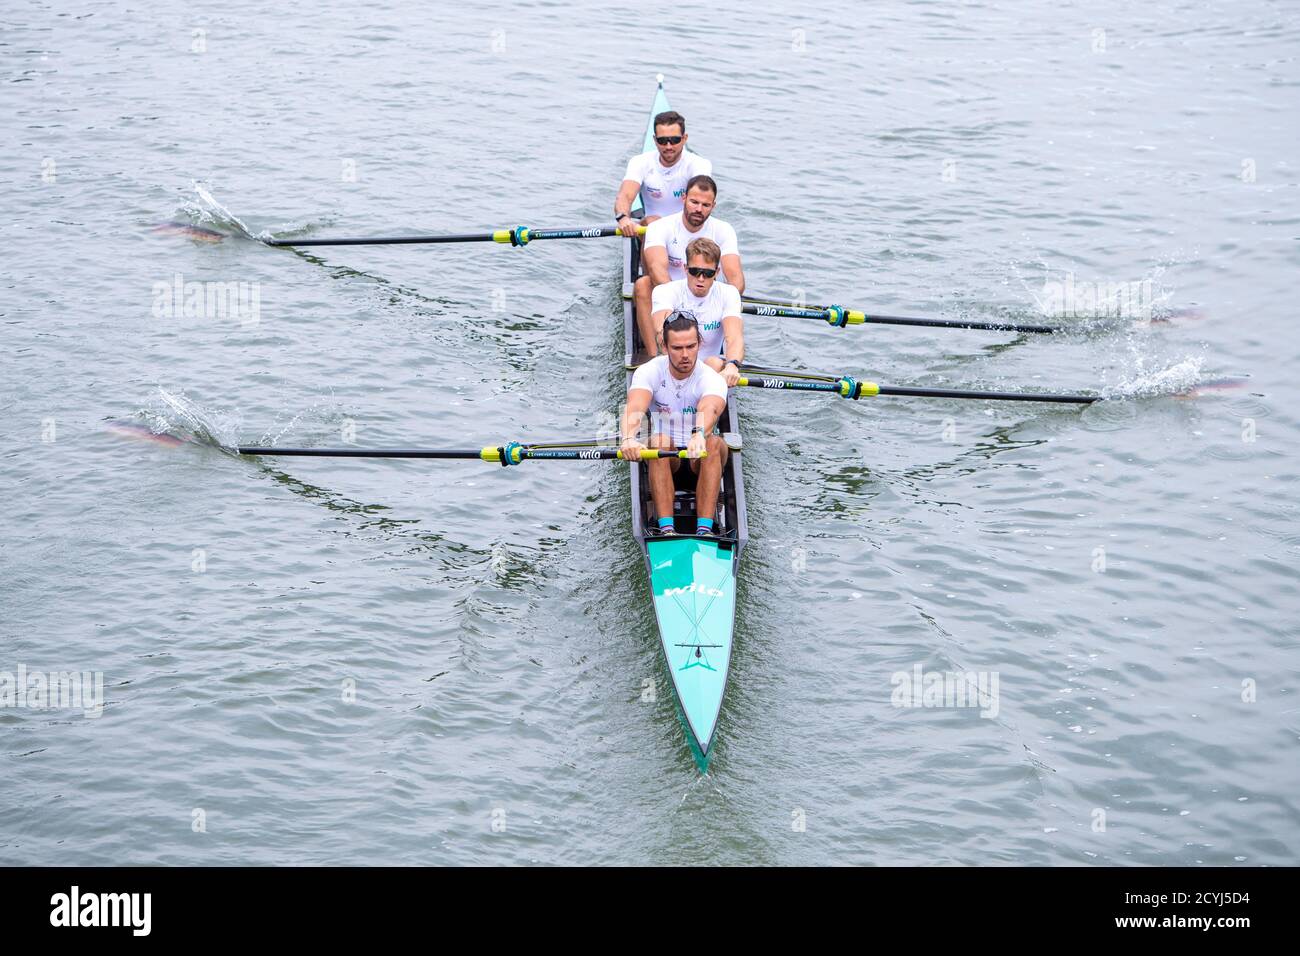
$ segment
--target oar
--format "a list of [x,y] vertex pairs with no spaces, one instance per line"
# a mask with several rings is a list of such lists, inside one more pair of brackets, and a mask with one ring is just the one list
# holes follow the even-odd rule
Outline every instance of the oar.
[[[559,229],[532,229],[522,226],[495,230],[490,232],[453,235],[426,235],[386,237],[299,239],[270,239],[262,240],[268,245],[278,247],[289,247],[361,245],[436,244],[449,243],[490,242],[520,246],[539,240],[603,238],[622,235],[620,228],[613,226],[600,226]],[[639,234],[644,235],[645,227],[637,227]]]
[[1102,400],[1103,396],[1041,393],[1008,392],[889,386],[867,381],[859,381],[849,376],[823,376],[816,378],[804,373],[797,379],[751,376],[748,367],[738,381],[740,386],[770,389],[833,393],[848,399],[858,400],[862,397],[888,396],[926,397],[956,399],[971,399],[1079,404],[1090,404]]
[[[233,450],[242,455],[261,456],[432,459],[459,459],[498,462],[504,466],[521,464],[524,460],[624,460],[621,450],[613,446],[595,447],[565,447],[529,445],[516,442],[509,442],[499,446],[489,446],[478,449],[442,449],[386,448],[372,449],[315,447],[310,448],[239,446]],[[689,451],[673,449],[643,449],[639,460],[649,461],[665,458],[689,458]]]
[[798,307],[792,304],[758,301],[746,298],[741,311],[751,315],[811,319],[823,321],[837,328],[859,324],[877,324],[931,327],[1025,333],[1052,333],[1059,330],[1056,326],[967,321],[867,313],[833,305],[822,307]]
[[[746,364],[737,385],[757,388],[834,393],[853,400],[880,395],[923,397],[1088,404],[1103,400],[1103,396],[983,391],[888,386],[866,381],[858,381],[852,377],[761,367]],[[639,366],[625,362],[625,370],[633,371]]]

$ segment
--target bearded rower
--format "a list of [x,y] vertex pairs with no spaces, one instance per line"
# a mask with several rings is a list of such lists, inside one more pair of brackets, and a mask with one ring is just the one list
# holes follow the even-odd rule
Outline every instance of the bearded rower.
[[657,286],[652,291],[652,329],[661,330],[668,315],[678,311],[694,314],[701,336],[700,360],[722,375],[729,389],[736,386],[744,356],[744,345],[741,295],[734,286],[716,280],[721,260],[720,246],[710,239],[701,237],[692,240],[685,249],[686,277]]
[[658,353],[657,329],[652,319],[652,291],[657,287],[686,277],[686,248],[695,238],[708,238],[720,248],[719,264],[725,281],[741,295],[744,291],[744,278],[735,230],[726,222],[711,218],[717,199],[717,183],[708,175],[698,175],[688,182],[682,212],[660,218],[648,227],[643,243],[643,255],[646,274],[636,280],[634,292],[639,329],[648,353],[652,356]]
[[[669,110],[657,114],[653,120],[655,148],[632,157],[629,162],[614,207],[616,222],[624,236],[636,237],[638,225],[647,225],[661,218],[681,211],[687,183],[695,176],[712,174],[711,162],[698,154],[687,150],[686,122],[679,113]],[[639,194],[645,215],[638,221],[632,218],[631,212]]]
[[[637,366],[628,388],[626,409],[621,430],[623,459],[636,461],[645,447],[637,438],[644,415],[651,411],[650,448],[685,448],[690,455],[686,463],[695,478],[697,534],[713,534],[723,469],[730,451],[722,437],[713,432],[726,407],[727,387],[722,376],[699,358],[702,335],[695,318],[676,311],[661,326],[666,353]],[[646,462],[649,486],[657,519],[659,535],[675,535],[673,509],[675,473],[684,465],[681,459],[667,458]]]

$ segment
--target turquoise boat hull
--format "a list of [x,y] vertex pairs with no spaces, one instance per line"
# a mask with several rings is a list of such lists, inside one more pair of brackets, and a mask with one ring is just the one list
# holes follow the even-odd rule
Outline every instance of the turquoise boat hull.
[[714,737],[729,674],[735,610],[735,551],[732,545],[685,536],[675,540],[647,540],[646,547],[657,622],[666,661],[687,726],[701,754],[707,757]]

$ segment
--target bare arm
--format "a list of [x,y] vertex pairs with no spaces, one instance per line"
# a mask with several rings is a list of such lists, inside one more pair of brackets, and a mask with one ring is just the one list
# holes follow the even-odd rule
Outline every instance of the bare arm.
[[650,390],[637,388],[628,390],[626,406],[620,428],[620,445],[627,459],[638,458],[641,450],[645,447],[637,437],[645,414],[648,409],[652,394]]
[[724,338],[724,355],[726,359],[733,359],[739,362],[744,360],[743,322],[740,316],[725,316],[722,323]]
[[672,310],[664,309],[653,313],[651,317],[651,324],[654,331],[654,337],[657,349],[662,350],[664,346],[662,329],[664,322]]
[[640,188],[640,184],[634,180],[623,180],[615,201],[614,208],[616,217],[623,213],[629,213]]
[[621,184],[614,206],[615,221],[622,234],[631,237],[636,235],[637,222],[629,216],[624,219],[624,214],[629,214],[640,188],[640,182],[626,178]]
[[695,425],[707,435],[713,431],[725,409],[726,403],[724,399],[714,395],[708,395],[700,398],[695,416]]
[[736,254],[724,254],[721,258],[721,266],[728,283],[737,289],[742,295],[745,287],[744,276],[740,256]]
[[666,246],[645,247],[643,254],[644,264],[653,286],[663,285],[670,281],[668,270],[668,258]]

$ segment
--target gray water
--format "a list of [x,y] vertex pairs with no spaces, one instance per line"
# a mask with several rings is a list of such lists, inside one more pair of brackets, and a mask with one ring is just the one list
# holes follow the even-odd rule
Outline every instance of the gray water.
[[[0,670],[102,672],[103,708],[0,706],[0,862],[50,864],[1295,864],[1300,841],[1296,625],[1300,548],[1295,314],[1300,16],[1292,3],[829,3],[813,15],[741,3],[667,23],[626,4],[218,4],[18,3],[3,14],[0,430]],[[238,237],[212,244],[151,230],[166,219],[283,237],[602,224],[644,125],[658,72],[722,184],[717,215],[736,225],[751,289],[881,311],[1067,325],[1052,337],[751,318],[750,359],[904,384],[1108,393],[1093,407],[750,393],[742,396],[752,542],[741,567],[734,666],[710,772],[696,769],[668,690],[620,465],[238,459],[205,444],[162,445],[116,425],[223,442],[458,447],[590,434],[618,405],[623,351],[616,242],[276,250]],[[897,707],[898,673],[996,676],[995,706]],[[257,316],[169,314],[154,292],[180,279],[256,289]],[[1138,311],[1052,304],[1067,282],[1080,292],[1136,282]],[[1227,375],[1245,384],[1178,399],[1172,394]]]

